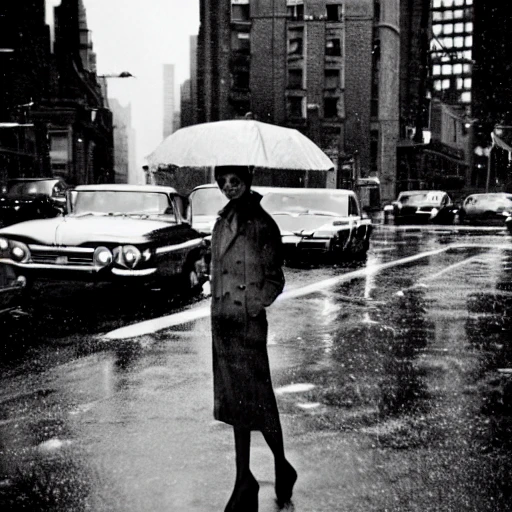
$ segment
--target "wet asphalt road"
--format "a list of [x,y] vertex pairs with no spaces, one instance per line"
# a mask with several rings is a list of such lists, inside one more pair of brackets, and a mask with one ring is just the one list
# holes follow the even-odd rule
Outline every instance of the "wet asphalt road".
[[[298,512],[439,511],[512,511],[512,435],[512,352],[510,343],[512,296],[512,237],[497,229],[377,226],[368,259],[364,264],[286,268],[286,291],[269,310],[269,354],[289,459],[300,472],[291,509]],[[223,511],[234,481],[234,457],[231,428],[213,420],[208,300],[167,297],[157,290],[136,293],[105,286],[55,284],[36,287],[26,316],[2,326],[2,370],[0,400],[0,510],[151,512],[170,511],[197,512]],[[260,512],[275,511],[272,458],[260,435],[255,432],[251,467],[260,484]]]

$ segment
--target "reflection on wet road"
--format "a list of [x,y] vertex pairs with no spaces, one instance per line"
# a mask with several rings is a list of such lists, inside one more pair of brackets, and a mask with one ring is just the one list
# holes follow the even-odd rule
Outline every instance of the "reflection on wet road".
[[[511,507],[512,353],[510,343],[512,295],[512,244],[508,235],[497,230],[402,228],[383,226],[376,230],[368,261],[359,266],[288,268],[286,294],[269,311],[269,355],[290,458],[300,471],[294,502],[296,512],[439,511],[509,511]],[[57,337],[5,365],[2,379],[0,429],[0,504],[5,511],[21,504],[28,510],[141,512],[158,510],[201,511],[223,510],[234,478],[233,448],[230,429],[212,420],[208,300],[165,311],[166,324],[136,332],[137,319],[124,312],[124,325],[104,319],[115,311],[107,309],[101,320],[84,320],[86,336],[72,343]],[[260,482],[260,512],[274,511],[272,459],[260,437],[254,434],[253,470]],[[76,343],[87,343],[91,350],[76,351]],[[154,326],[154,313],[140,317]]]

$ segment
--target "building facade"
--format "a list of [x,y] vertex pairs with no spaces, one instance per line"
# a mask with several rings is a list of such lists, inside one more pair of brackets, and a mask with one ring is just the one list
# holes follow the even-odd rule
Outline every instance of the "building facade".
[[138,184],[137,180],[134,180],[135,166],[135,132],[132,126],[132,113],[131,104],[123,106],[116,98],[109,98],[108,103],[113,115],[114,165],[114,183],[123,183]]
[[200,0],[201,21],[198,42],[198,112],[200,122],[249,117],[262,121],[298,129],[319,145],[337,164],[336,173],[318,186],[351,187],[357,178],[374,175],[382,179],[385,197],[393,195],[396,164],[396,147],[399,123],[398,102],[399,72],[399,0],[224,0],[220,1]]
[[96,73],[95,60],[90,33],[87,27],[86,14],[82,0],[61,0],[60,5],[43,0],[31,0],[24,2],[3,2],[0,7],[0,40],[2,65],[0,75],[0,121],[4,127],[10,124],[20,125],[14,129],[0,128],[1,180],[19,176],[60,176],[72,184],[110,181],[113,177],[112,115],[106,105]]
[[164,64],[163,67],[163,139],[165,139],[175,131],[175,111],[176,107],[175,94],[175,68],[174,64]]

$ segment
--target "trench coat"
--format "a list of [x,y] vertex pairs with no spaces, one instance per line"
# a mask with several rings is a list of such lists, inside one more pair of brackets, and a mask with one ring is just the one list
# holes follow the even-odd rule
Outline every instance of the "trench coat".
[[281,292],[284,286],[283,262],[280,231],[275,222],[260,204],[261,196],[254,192],[236,202],[232,201],[220,212],[212,233],[211,285],[212,291],[211,317],[212,321],[213,374],[214,392],[214,418],[237,427],[252,430],[270,431],[279,428],[279,419],[277,405],[272,386],[267,349],[267,322],[265,308],[271,304]]

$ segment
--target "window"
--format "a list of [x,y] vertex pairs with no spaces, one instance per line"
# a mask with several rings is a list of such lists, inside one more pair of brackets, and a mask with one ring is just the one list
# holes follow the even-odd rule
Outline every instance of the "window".
[[338,117],[338,98],[324,98],[324,118],[334,118]]
[[461,95],[461,101],[465,103],[470,103],[471,101],[471,92],[467,91],[469,92],[463,92]]
[[434,65],[433,68],[433,75],[440,75],[441,73],[441,66],[439,65]]
[[326,9],[327,21],[331,21],[335,22],[343,20],[342,19],[342,5],[340,4],[326,4]]
[[469,22],[465,24],[465,28],[466,32],[470,33],[473,32],[473,23],[471,22]]
[[464,30],[464,24],[462,23],[456,23],[454,27],[455,33],[462,33]]
[[455,64],[453,67],[453,74],[458,75],[460,75],[462,72],[462,64],[458,63],[460,64]]
[[350,196],[349,199],[349,216],[360,216],[360,213],[357,204],[357,202],[353,196]]
[[464,88],[467,89],[471,89],[472,85],[472,79],[470,78],[465,78],[464,81]]
[[304,20],[304,9],[303,0],[287,0],[287,18],[293,20]]
[[250,35],[248,32],[244,32],[232,31],[232,50],[239,51],[245,53],[250,53]]
[[248,0],[245,4],[240,2],[234,3],[232,1],[231,18],[232,21],[250,21],[250,6]]
[[446,35],[451,35],[453,32],[453,25],[451,24],[445,24],[443,28],[443,33]]
[[326,40],[325,54],[328,56],[341,56],[341,40],[338,38],[330,38]]
[[452,20],[454,16],[453,11],[445,11],[443,14],[444,21],[445,20]]
[[334,69],[325,69],[324,85],[325,89],[336,89],[341,87],[340,74],[340,70]]
[[302,89],[303,87],[303,73],[302,69],[289,69],[288,72],[288,88],[298,89]]
[[448,64],[444,64],[442,67],[442,74],[444,75],[448,75],[452,74],[452,65]]
[[287,52],[289,56],[303,56],[303,34],[302,30],[293,30],[288,32],[288,43]]
[[249,89],[250,77],[250,73],[247,71],[240,71],[232,74],[232,87],[238,89]]
[[437,36],[441,34],[443,29],[443,25],[437,24],[435,25],[433,25],[433,34]]
[[289,96],[287,99],[287,114],[288,118],[304,118],[304,113],[303,106],[304,102],[302,97],[293,96]]
[[454,40],[454,46],[457,48],[462,48],[464,45],[464,41],[463,37],[456,37]]

